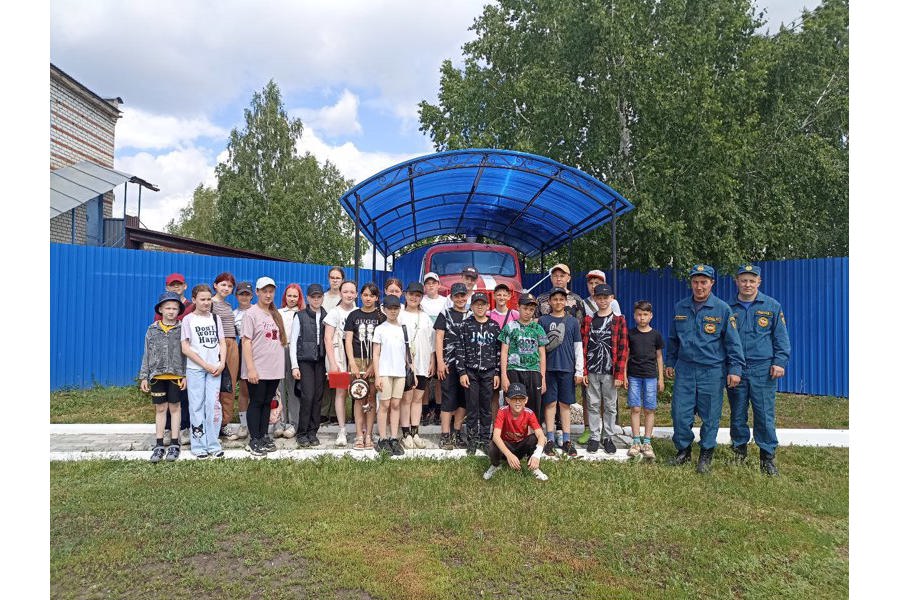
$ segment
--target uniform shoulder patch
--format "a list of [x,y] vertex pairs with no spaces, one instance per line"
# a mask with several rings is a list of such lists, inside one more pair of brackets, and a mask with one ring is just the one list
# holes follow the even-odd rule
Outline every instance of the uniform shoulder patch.
[[781,313],[780,315],[780,319],[782,323],[782,325],[786,326],[786,322],[785,320],[784,313]]
[[709,334],[715,334],[717,331],[717,327],[715,323],[707,322],[704,326],[704,331]]
[[736,317],[733,313],[729,318],[729,322],[731,326],[735,329],[737,329],[736,321]]

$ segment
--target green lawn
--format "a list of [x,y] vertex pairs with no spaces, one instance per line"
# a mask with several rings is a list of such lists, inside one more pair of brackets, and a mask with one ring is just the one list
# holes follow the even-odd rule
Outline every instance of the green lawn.
[[[544,462],[550,481],[543,484],[505,468],[488,483],[480,479],[487,459],[378,461],[326,460],[311,462],[252,460],[159,464],[113,461],[55,462],[50,465],[51,596],[55,598],[462,598],[751,598],[845,598],[848,594],[848,449],[787,447],[778,450],[781,478],[760,476],[754,459],[745,467],[717,457],[711,476],[698,476],[692,468],[610,462]],[[670,442],[655,442],[662,461],[674,453]]]
[[[154,410],[147,394],[142,394],[136,386],[128,387],[97,387],[92,389],[52,392],[50,400],[50,423],[151,423],[154,419]],[[779,428],[806,428],[847,429],[849,425],[849,404],[847,398],[778,394],[776,405],[776,423]],[[668,388],[657,412],[657,426],[671,426],[670,404],[666,401],[670,396]],[[619,423],[629,425],[624,392],[620,395],[619,408]],[[723,409],[722,425],[727,427],[729,414],[727,400]]]

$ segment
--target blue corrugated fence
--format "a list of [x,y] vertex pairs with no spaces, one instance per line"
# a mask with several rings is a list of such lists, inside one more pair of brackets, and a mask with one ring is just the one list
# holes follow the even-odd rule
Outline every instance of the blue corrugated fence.
[[[294,281],[304,288],[315,281],[326,287],[329,266],[61,244],[51,244],[50,285],[51,329],[51,389],[133,384],[139,369],[145,330],[153,318],[152,308],[163,289],[165,276],[174,271],[185,275],[189,288],[199,283],[211,284],[218,273],[229,270],[237,280],[254,281],[265,274],[277,281],[277,301],[286,285]],[[763,278],[761,290],[779,300],[784,308],[792,345],[792,357],[785,377],[779,383],[779,391],[848,397],[849,393],[849,262],[846,257],[761,263]],[[631,307],[636,300],[649,299],[654,305],[654,326],[667,336],[674,303],[689,293],[688,282],[674,278],[669,270],[644,273],[619,271],[617,297],[631,325]],[[713,291],[725,300],[731,297],[735,288],[731,276],[720,276]],[[571,287],[582,296],[587,295],[584,273],[574,274]],[[381,288],[389,273],[376,271],[373,279]],[[526,288],[541,278],[543,274],[525,274]],[[361,282],[373,280],[371,269],[361,269]],[[551,287],[549,279],[534,290],[537,294]],[[403,282],[419,274],[404,273]],[[352,269],[345,269],[349,279],[353,276]]]

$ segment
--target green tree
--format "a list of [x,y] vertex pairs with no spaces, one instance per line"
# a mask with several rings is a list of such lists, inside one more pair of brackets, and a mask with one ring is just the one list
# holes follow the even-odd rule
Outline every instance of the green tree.
[[204,241],[215,242],[216,234],[214,227],[216,218],[217,190],[200,184],[195,188],[190,203],[185,207],[181,209],[178,218],[170,220],[166,226],[166,231],[172,234]]
[[289,119],[284,109],[279,88],[273,80],[260,92],[254,93],[250,107],[244,111],[245,128],[231,130],[225,161],[217,165],[218,193],[213,230],[216,242],[301,262],[336,264],[349,264],[353,258],[353,224],[338,205],[339,196],[352,185],[328,160],[322,166],[310,153],[298,154],[296,146],[304,127],[299,119]]
[[[636,210],[617,221],[618,266],[639,269],[672,266],[683,272],[691,262],[703,260],[725,268],[749,259],[773,259],[847,252],[846,172],[847,136],[809,136],[809,129],[847,120],[846,57],[839,49],[846,48],[846,0],[829,1],[803,18],[803,28],[767,37],[754,33],[761,24],[749,0],[583,0],[502,0],[486,8],[473,27],[478,37],[464,46],[464,66],[459,70],[446,60],[442,66],[438,104],[420,103],[420,124],[439,150],[472,147],[507,148],[544,155],[583,170],[614,187],[635,204]],[[581,270],[610,263],[610,229],[605,227],[574,242],[573,265]],[[807,110],[815,115],[806,127],[785,127],[790,119],[778,107],[789,103],[795,116]],[[830,184],[829,212],[822,213],[820,183]],[[831,78],[827,106],[816,109],[817,95]],[[819,225],[826,215],[836,227],[822,229]],[[568,259],[567,248],[547,259]],[[818,70],[801,73],[812,60]],[[770,146],[774,136],[780,145],[776,154]],[[822,49],[829,41],[837,50]],[[800,57],[795,46],[808,53]]]

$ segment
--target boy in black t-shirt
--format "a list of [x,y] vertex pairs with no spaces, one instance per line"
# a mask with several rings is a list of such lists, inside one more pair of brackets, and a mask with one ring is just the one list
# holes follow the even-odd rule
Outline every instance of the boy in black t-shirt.
[[493,390],[499,388],[500,379],[499,375],[500,349],[499,335],[501,331],[500,326],[487,315],[489,304],[487,295],[481,291],[471,295],[470,304],[473,314],[461,323],[459,339],[456,348],[456,360],[460,376],[460,386],[465,389],[466,407],[466,434],[468,439],[467,454],[474,454],[477,448],[486,451],[491,435],[491,401]]
[[[651,439],[657,403],[657,393],[662,392],[664,388],[662,351],[664,344],[661,334],[649,326],[653,316],[651,303],[645,300],[634,303],[634,318],[636,327],[628,331],[630,353],[626,368],[625,386],[628,391],[627,405],[630,409],[633,441],[627,455],[632,458],[641,455],[649,460],[655,458],[651,443]],[[640,436],[640,415],[643,408],[644,415],[644,438]]]
[[[467,296],[468,291],[464,283],[456,283],[451,286],[450,297],[454,305],[440,312],[434,324],[437,371],[442,391],[441,412],[441,425],[440,448],[451,450],[455,447],[465,448],[468,444],[462,429],[462,425],[466,412],[464,396],[459,381],[462,365],[457,365],[455,349],[459,339],[459,334],[462,321],[471,314],[466,308]],[[455,437],[451,432],[451,421],[455,416]]]

